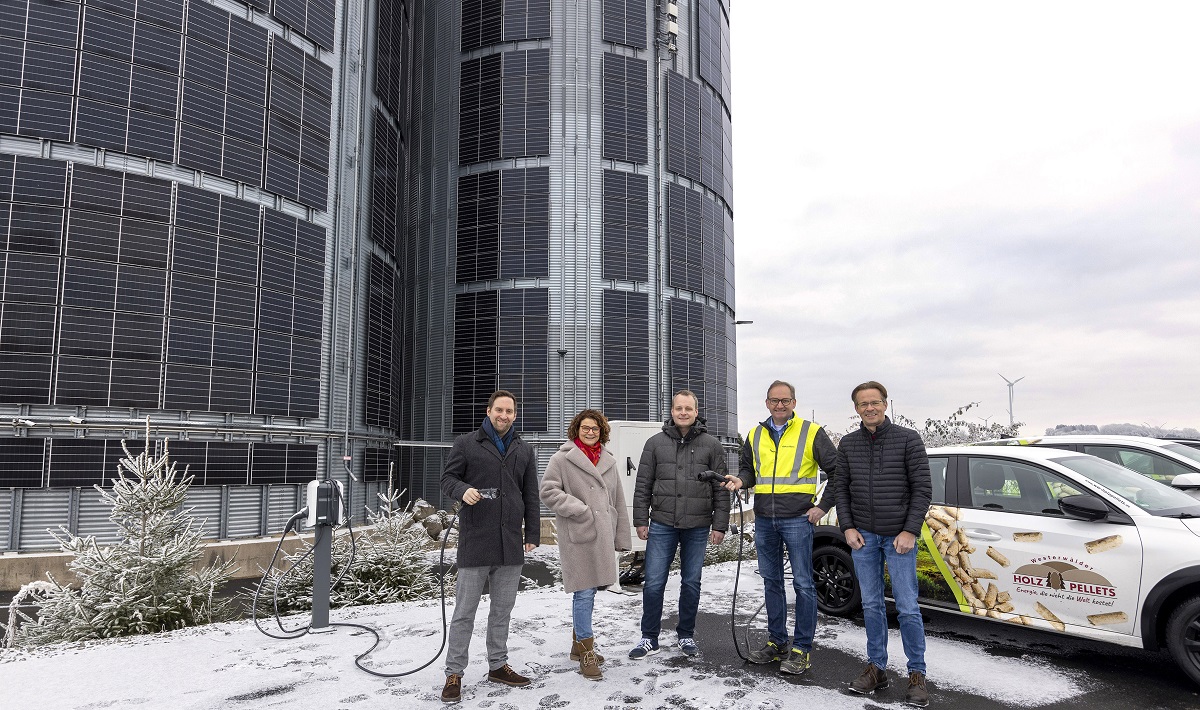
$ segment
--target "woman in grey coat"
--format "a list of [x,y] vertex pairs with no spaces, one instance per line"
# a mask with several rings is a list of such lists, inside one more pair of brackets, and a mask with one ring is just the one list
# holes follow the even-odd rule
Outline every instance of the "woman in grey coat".
[[632,549],[629,518],[614,456],[603,446],[609,439],[610,429],[607,419],[596,409],[584,409],[572,420],[567,433],[568,440],[549,460],[540,489],[540,498],[555,515],[565,591],[573,594],[573,641],[570,659],[579,661],[581,673],[590,680],[600,680],[602,676],[599,665],[603,659],[594,651],[594,637],[591,625],[596,590],[618,583],[618,574],[614,552]]

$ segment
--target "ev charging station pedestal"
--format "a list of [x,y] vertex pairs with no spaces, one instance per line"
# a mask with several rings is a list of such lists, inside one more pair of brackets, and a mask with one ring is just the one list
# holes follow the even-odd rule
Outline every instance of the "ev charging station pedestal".
[[342,482],[330,479],[310,481],[307,488],[308,526],[315,528],[313,568],[313,597],[310,633],[324,633],[334,631],[329,624],[331,564],[332,556],[332,538],[334,529],[342,523],[344,518]]

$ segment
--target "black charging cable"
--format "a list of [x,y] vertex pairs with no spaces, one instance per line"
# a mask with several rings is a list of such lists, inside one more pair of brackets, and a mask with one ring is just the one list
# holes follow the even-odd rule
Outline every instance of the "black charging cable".
[[360,624],[344,622],[333,622],[330,626],[353,628],[361,630],[371,634],[375,640],[370,648],[355,657],[355,665],[361,670],[373,676],[384,678],[396,678],[411,675],[428,667],[438,660],[445,649],[448,639],[448,624],[446,610],[446,600],[445,581],[448,570],[445,564],[445,554],[450,532],[455,526],[458,516],[459,504],[455,503],[452,513],[452,518],[442,534],[442,541],[439,558],[439,575],[441,591],[442,640],[437,653],[428,661],[422,665],[407,671],[395,673],[384,673],[370,669],[363,664],[363,660],[373,652],[380,644],[382,640],[378,632],[373,628]]
[[[307,558],[315,553],[316,545],[309,545],[305,553],[277,577],[273,588],[272,601],[274,619],[282,634],[278,634],[263,628],[259,622],[257,607],[263,586],[278,557],[288,532],[294,531],[299,519],[308,514],[307,508],[302,508],[288,520],[270,562],[256,588],[252,601],[251,614],[257,629],[268,637],[283,640],[299,638],[311,632],[311,627],[306,626],[289,629],[283,625],[278,606],[278,596],[280,585],[286,576]],[[355,628],[371,634],[376,640],[368,650],[356,656],[355,665],[361,670],[377,677],[388,678],[403,677],[420,671],[435,663],[445,649],[448,639],[448,623],[446,609],[446,592],[445,583],[448,570],[444,560],[450,532],[457,523],[459,506],[456,502],[449,525],[443,531],[439,559],[439,573],[442,625],[442,640],[438,652],[429,661],[414,669],[398,673],[382,673],[366,667],[362,661],[380,645],[382,639],[375,629],[361,624],[342,622],[331,622],[329,626]],[[350,558],[330,587],[331,591],[339,585],[355,562],[356,548],[351,516],[346,515],[346,524],[350,538]],[[331,535],[336,531],[336,527],[320,526],[315,533],[319,536],[324,533]],[[338,491],[339,501],[343,511],[348,510],[342,487],[335,486]]]
[[270,561],[256,587],[252,600],[251,616],[257,629],[265,635],[269,637],[282,640],[298,638],[310,632],[307,626],[294,629],[285,628],[280,617],[278,605],[278,593],[280,584],[287,574],[294,570],[298,564],[315,551],[315,545],[310,545],[306,552],[286,570],[277,577],[273,589],[272,602],[275,620],[280,629],[285,635],[276,634],[263,628],[259,622],[257,611],[257,604],[263,588],[271,569],[273,569],[287,535],[289,531],[293,531],[295,525],[301,517],[306,516],[309,510],[305,507],[296,512],[286,523],[282,534]]
[[[738,530],[739,538],[738,552],[730,616],[730,629],[735,648],[740,658],[744,661],[748,661],[749,645],[748,638],[744,638],[746,649],[744,654],[737,637],[737,598],[740,579],[740,571],[744,554],[745,535],[743,529],[743,525],[739,524]],[[699,480],[722,486],[729,480],[715,471],[707,470],[698,474]],[[734,491],[727,491],[737,501],[739,516],[739,523],[744,522],[744,511],[741,495]]]

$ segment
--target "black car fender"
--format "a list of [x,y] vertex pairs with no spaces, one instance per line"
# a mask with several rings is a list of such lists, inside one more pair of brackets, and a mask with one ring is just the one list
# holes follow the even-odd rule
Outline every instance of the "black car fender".
[[1162,633],[1167,620],[1167,615],[1160,613],[1164,607],[1173,607],[1174,603],[1195,594],[1200,594],[1200,565],[1178,570],[1159,580],[1146,596],[1142,606],[1141,619],[1142,640],[1144,648],[1152,650],[1160,648],[1163,644]]
[[846,546],[845,536],[844,532],[837,526],[833,525],[818,525],[814,527],[813,539],[815,549],[820,543],[831,542],[835,542],[840,545]]

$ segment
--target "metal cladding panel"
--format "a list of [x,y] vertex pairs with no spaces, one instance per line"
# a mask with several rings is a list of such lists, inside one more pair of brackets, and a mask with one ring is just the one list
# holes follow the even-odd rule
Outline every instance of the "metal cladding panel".
[[454,501],[443,501],[440,486],[440,471],[444,468],[445,459],[449,449],[445,448],[406,447],[400,448],[396,470],[395,488],[404,492],[401,500],[410,501],[422,499],[447,509]]
[[694,46],[693,35],[698,34],[694,30],[694,24],[699,13],[698,0],[675,0],[679,10],[679,32],[678,36],[676,58],[673,63],[676,68],[689,75],[687,68],[698,66],[693,51]]
[[[348,56],[366,59],[363,55],[362,30],[365,2],[337,2],[334,62],[331,90],[332,122],[329,148],[332,152],[330,183],[333,190],[329,204],[334,227],[330,231],[326,243],[328,266],[327,277],[328,291],[324,305],[327,326],[326,335],[329,339],[326,363],[321,372],[323,410],[326,422],[333,427],[355,427],[359,419],[346,410],[350,399],[349,389],[356,386],[345,377],[334,376],[334,368],[340,364],[348,372],[348,364],[359,356],[351,350],[353,340],[350,336],[357,311],[354,304],[353,279],[341,265],[350,258],[360,230],[358,214],[360,200],[358,158],[361,148],[361,138],[357,133],[361,109],[361,72],[356,72],[350,81],[343,83],[345,68],[342,58]],[[322,473],[328,462],[318,452],[317,469]]]
[[49,530],[59,531],[60,526],[66,527],[69,522],[70,490],[46,489],[28,489],[23,492],[20,520],[19,542],[20,550],[59,550],[59,545]]
[[[404,380],[411,395],[407,400],[402,428],[411,439],[443,441],[449,437],[451,404],[445,393],[450,390],[452,371],[449,364],[453,351],[453,238],[455,181],[458,161],[458,73],[461,61],[456,42],[445,39],[457,36],[461,3],[457,0],[431,0],[417,16],[413,31],[415,56],[412,107],[412,140],[410,144],[410,207],[406,232],[405,282],[425,286],[414,290],[405,310],[406,331],[422,335],[408,340]],[[422,467],[432,483],[437,474],[430,468]]]
[[261,535],[260,528],[262,496],[266,494],[266,488],[262,486],[230,486],[229,491],[229,506],[227,512],[227,537],[231,539]]
[[13,498],[15,494],[14,489],[0,489],[0,550],[6,550],[10,548],[11,538],[11,521]]
[[567,355],[550,359],[548,434],[560,432],[580,408],[601,398],[600,337],[601,217],[602,203],[603,70],[602,3],[555,3],[551,55],[551,127],[550,320],[550,350],[564,349]]
[[357,486],[362,489],[364,498],[363,505],[363,516],[365,522],[366,510],[368,509],[373,512],[377,512],[381,504],[379,496],[380,492],[386,487],[386,482],[374,481],[363,483]]
[[119,535],[117,527],[110,519],[112,509],[110,505],[104,502],[99,491],[93,488],[81,488],[79,495],[79,504],[76,534],[82,537],[91,536],[95,538],[97,543],[101,545],[111,545],[119,541]]
[[[537,470],[538,474],[539,488],[550,459],[557,450],[558,445],[541,445],[536,448],[537,460]],[[542,517],[551,517],[555,514],[543,503],[540,508]]]
[[199,526],[205,539],[217,539],[219,532],[219,524],[221,513],[221,489],[218,485],[205,487],[195,486],[189,489],[184,505],[185,509],[191,508],[191,515]]
[[287,484],[278,484],[267,486],[268,503],[267,524],[267,534],[274,534],[281,533],[287,521],[297,510],[297,495],[302,486]]
[[372,485],[353,481],[343,483],[347,488],[349,494],[345,502],[348,507],[346,511],[347,517],[350,517],[353,523],[361,523],[365,521],[365,511],[364,507],[368,501],[368,487]]

